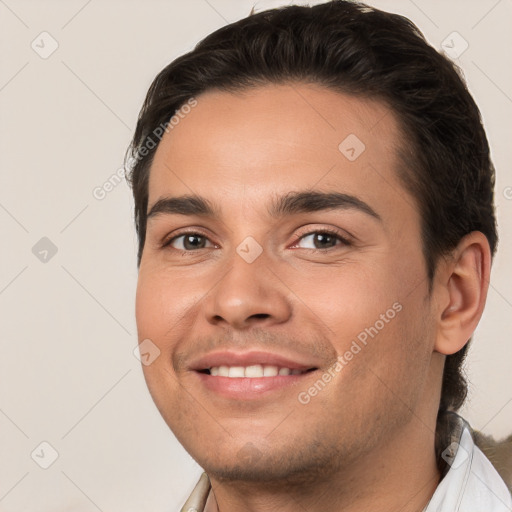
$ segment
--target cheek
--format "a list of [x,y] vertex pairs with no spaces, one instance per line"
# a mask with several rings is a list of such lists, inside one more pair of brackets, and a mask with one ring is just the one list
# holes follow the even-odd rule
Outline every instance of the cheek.
[[373,327],[376,323],[379,331],[388,326],[397,317],[401,301],[400,279],[390,277],[397,275],[382,263],[371,267],[353,263],[347,263],[337,268],[321,268],[309,273],[305,273],[294,278],[294,292],[304,303],[307,307],[305,311],[308,317],[308,309],[314,313],[314,321],[319,322],[331,340],[336,350],[344,351],[346,344],[361,333],[363,338],[365,330]]
[[[180,320],[183,316],[187,307],[187,291],[176,287],[176,280],[168,273],[158,271],[154,269],[144,269],[140,269],[136,293],[135,311],[139,340],[149,338],[162,345],[167,340],[172,339],[172,334],[180,330],[181,326]],[[162,351],[167,347],[161,346]]]
[[[422,290],[417,290],[407,296],[401,295],[400,300],[395,302],[382,312],[376,311],[378,315],[355,338],[361,349],[360,353],[354,357],[354,369],[353,380],[356,386],[367,391],[366,395],[374,408],[397,418],[407,415],[416,408],[427,378],[432,350],[432,333],[429,327],[427,306],[424,302]],[[359,343],[359,339],[363,339],[365,343]],[[387,405],[382,410],[382,403]]]
[[426,301],[427,283],[421,271],[421,259],[410,254],[407,262],[400,263],[398,258],[386,258],[370,266],[349,265],[343,268],[329,271],[329,277],[321,276],[319,272],[315,278],[302,278],[300,293],[307,298],[307,305],[316,313],[315,318],[328,328],[327,334],[343,365],[343,381],[355,379],[360,385],[362,380],[365,386],[373,381],[378,387],[386,386],[378,381],[379,375],[394,388],[400,388],[400,381],[407,375],[421,379],[427,366],[432,347],[429,341],[425,320],[428,313]]
[[150,272],[141,266],[137,285],[135,310],[139,343],[148,343],[144,340],[151,340],[150,348],[151,357],[156,357],[148,364],[142,364],[143,374],[149,391],[156,406],[168,424],[175,414],[171,418],[167,418],[169,410],[178,412],[177,402],[179,395],[179,385],[173,373],[170,355],[175,337],[177,332],[172,329],[172,325],[179,325],[179,311],[176,311],[178,301],[174,295],[173,290],[169,285],[169,279],[163,279],[161,274],[154,271]]
[[[157,405],[169,400],[178,385],[173,364],[173,355],[179,343],[189,339],[194,328],[194,324],[197,320],[197,308],[202,296],[201,289],[197,290],[191,285],[192,279],[181,279],[174,273],[148,265],[143,268],[141,264],[137,285],[135,307],[138,337],[139,343],[146,343],[157,356],[150,364],[143,364],[142,369],[150,391]],[[149,344],[144,340],[150,340]]]
[[421,319],[417,318],[417,310],[404,304],[402,310],[388,314],[388,324],[383,320],[373,322],[368,326],[363,327],[356,336],[338,337],[335,342],[340,366],[336,376],[317,399],[329,410],[333,422],[339,417],[338,430],[344,429],[346,418],[350,417],[350,428],[361,431],[375,428],[385,430],[406,420],[416,408],[423,390],[428,371],[431,352],[428,341],[428,333],[421,331]]
[[139,341],[146,338],[152,339],[159,339],[158,333],[164,320],[162,313],[162,302],[161,291],[159,286],[155,279],[148,275],[140,273],[137,284],[135,310]]

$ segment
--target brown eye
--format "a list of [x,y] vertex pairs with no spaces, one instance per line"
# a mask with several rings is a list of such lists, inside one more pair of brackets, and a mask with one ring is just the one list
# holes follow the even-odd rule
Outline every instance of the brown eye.
[[[295,245],[297,245],[302,248],[315,250],[328,249],[335,247],[337,245],[350,245],[348,241],[338,233],[333,231],[315,231],[306,234],[300,237],[298,241]],[[304,247],[299,244],[305,241],[313,245],[312,247]],[[342,243],[340,244],[336,243],[339,241]]]
[[164,244],[165,247],[172,247],[175,249],[183,251],[193,251],[198,249],[202,249],[208,247],[206,243],[210,243],[212,247],[213,245],[206,237],[199,233],[190,232],[188,233],[184,233],[175,237],[174,237]]

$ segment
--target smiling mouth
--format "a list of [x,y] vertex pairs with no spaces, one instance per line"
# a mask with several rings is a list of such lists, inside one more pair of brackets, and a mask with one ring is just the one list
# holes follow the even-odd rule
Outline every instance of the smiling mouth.
[[271,365],[265,365],[255,364],[257,365],[241,366],[225,366],[227,365],[215,366],[197,371],[197,372],[216,377],[241,378],[259,378],[294,375],[300,375],[317,370],[317,368],[302,369],[282,367]]

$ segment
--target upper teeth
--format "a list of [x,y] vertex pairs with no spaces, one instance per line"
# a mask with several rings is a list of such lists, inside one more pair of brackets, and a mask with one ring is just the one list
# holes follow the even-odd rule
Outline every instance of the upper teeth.
[[210,367],[210,374],[213,376],[217,376],[239,378],[243,377],[248,378],[268,377],[280,375],[294,375],[303,373],[301,370],[269,365],[252,365],[247,367],[237,366],[226,366]]

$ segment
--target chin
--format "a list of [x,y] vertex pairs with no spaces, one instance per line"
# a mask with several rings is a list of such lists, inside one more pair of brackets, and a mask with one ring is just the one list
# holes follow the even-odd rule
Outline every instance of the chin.
[[332,449],[329,454],[325,453],[313,446],[300,452],[292,446],[288,451],[280,450],[270,454],[261,450],[252,443],[248,442],[234,454],[211,453],[209,457],[201,457],[196,460],[210,477],[219,481],[230,482],[264,483],[271,486],[276,485],[277,488],[281,488],[285,485],[292,486],[302,486],[310,484],[317,484],[324,477],[332,471],[336,471],[338,465]]

